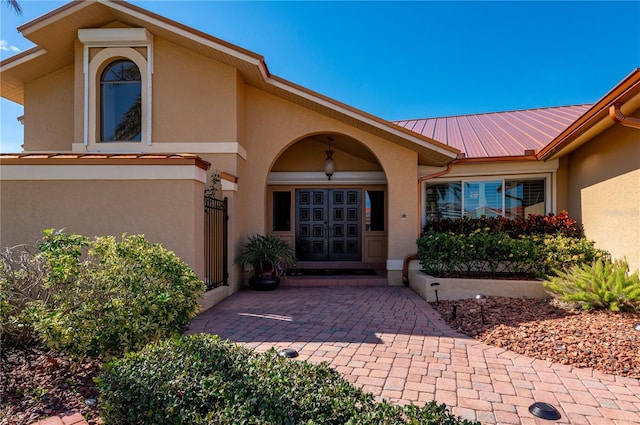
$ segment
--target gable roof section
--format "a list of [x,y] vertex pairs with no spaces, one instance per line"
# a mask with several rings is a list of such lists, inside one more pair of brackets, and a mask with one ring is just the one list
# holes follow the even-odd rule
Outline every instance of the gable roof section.
[[75,0],[18,28],[21,33],[38,47],[0,62],[0,73],[2,77],[1,95],[18,103],[23,103],[23,83],[74,63],[74,44],[77,38],[77,29],[102,27],[117,21],[134,27],[145,27],[153,34],[237,69],[248,84],[324,115],[328,116],[417,152],[420,164],[441,166],[456,158],[460,151],[445,144],[395,125],[387,121],[270,74],[263,57],[214,37],[123,1],[113,0]]
[[466,158],[474,159],[508,157],[529,157],[541,150],[566,128],[589,109],[590,105],[577,105],[571,106],[546,108],[479,114],[397,121],[396,124],[427,137],[440,141],[463,152]]
[[537,158],[544,160],[552,160],[563,156],[571,152],[616,123],[610,116],[609,108],[614,105],[619,105],[623,114],[630,114],[640,109],[640,68],[637,68],[593,105],[582,115],[568,126],[537,154]]

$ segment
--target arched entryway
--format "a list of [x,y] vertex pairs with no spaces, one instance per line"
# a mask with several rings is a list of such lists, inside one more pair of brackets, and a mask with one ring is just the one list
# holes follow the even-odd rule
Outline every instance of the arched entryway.
[[[295,249],[298,261],[318,263],[357,262],[384,264],[387,256],[387,187],[385,174],[377,158],[363,143],[346,135],[325,133],[305,137],[289,145],[280,155],[273,165],[267,181],[267,221],[270,231],[289,241]],[[332,151],[335,171],[329,178],[324,170],[328,150]]]

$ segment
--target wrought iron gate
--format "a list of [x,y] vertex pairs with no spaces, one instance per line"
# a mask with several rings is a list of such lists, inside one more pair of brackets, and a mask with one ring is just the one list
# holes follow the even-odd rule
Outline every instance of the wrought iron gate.
[[205,231],[204,240],[205,272],[205,278],[206,290],[208,291],[221,286],[228,286],[228,255],[227,244],[228,202],[226,197],[222,200],[216,199],[212,197],[205,196],[204,200],[205,208],[205,220],[204,227]]

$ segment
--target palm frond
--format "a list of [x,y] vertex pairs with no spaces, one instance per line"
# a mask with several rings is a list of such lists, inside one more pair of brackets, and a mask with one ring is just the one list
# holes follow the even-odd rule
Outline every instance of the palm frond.
[[22,8],[17,0],[2,0],[2,3],[6,3],[9,8],[13,10],[16,14],[21,15],[22,13]]

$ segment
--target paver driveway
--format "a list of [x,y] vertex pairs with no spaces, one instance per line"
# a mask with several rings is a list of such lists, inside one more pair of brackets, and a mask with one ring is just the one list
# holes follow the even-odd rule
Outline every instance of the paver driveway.
[[536,401],[551,403],[560,410],[562,417],[557,423],[584,424],[640,424],[640,380],[603,374],[591,369],[579,369],[534,359],[484,344],[453,331],[427,303],[410,289],[403,287],[337,287],[333,288],[281,288],[271,292],[241,291],[195,318],[191,323],[188,333],[213,333],[263,352],[270,348],[293,348],[300,352],[299,359],[315,362],[327,361],[350,381],[377,396],[393,402],[422,404],[433,399],[449,406],[456,415],[488,424],[533,424],[550,423],[529,414],[528,407]]

